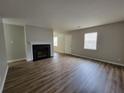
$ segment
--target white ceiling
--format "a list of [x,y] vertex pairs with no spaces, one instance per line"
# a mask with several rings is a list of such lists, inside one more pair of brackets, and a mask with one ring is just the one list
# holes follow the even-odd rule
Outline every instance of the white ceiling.
[[12,19],[16,23],[18,22],[27,24],[32,25],[40,26],[42,27],[51,28],[57,31],[66,31],[70,30],[79,29],[78,26],[80,26],[80,28],[84,28],[89,27],[115,22],[124,20],[124,0],[0,0],[0,16],[7,18],[12,21]]

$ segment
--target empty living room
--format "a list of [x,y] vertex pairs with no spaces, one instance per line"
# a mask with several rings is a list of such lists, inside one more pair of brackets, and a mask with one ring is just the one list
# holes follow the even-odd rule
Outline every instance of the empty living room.
[[0,93],[124,93],[124,0],[0,0]]

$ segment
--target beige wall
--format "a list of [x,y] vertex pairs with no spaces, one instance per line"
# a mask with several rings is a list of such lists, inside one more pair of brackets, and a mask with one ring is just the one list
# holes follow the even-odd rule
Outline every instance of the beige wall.
[[3,25],[1,17],[0,18],[0,93],[2,93],[3,88],[6,76],[7,72],[8,69],[6,68],[8,68],[7,61],[6,55],[5,44],[4,32]]
[[7,57],[8,61],[11,61],[9,62],[20,59],[24,59],[26,57],[25,52],[25,43],[24,30],[24,26],[14,25],[8,24],[4,24],[5,32],[5,37],[6,45],[7,53]]
[[54,51],[57,52],[64,53],[65,51],[65,37],[64,33],[56,32],[54,32],[54,37],[58,37],[58,46],[54,46]]
[[[69,32],[67,33],[70,35],[72,35],[72,39],[71,50],[72,54],[94,58],[106,60],[118,63],[124,64],[124,22],[120,22],[118,23],[117,23],[106,25],[95,27],[90,28],[86,29],[82,29]],[[86,50],[82,47],[84,47],[84,33],[86,33],[87,32],[98,32],[98,46],[97,50],[93,51],[95,50]]]

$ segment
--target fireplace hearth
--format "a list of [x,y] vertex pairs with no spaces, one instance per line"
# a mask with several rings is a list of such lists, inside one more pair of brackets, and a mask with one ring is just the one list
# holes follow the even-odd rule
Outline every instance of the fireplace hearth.
[[33,51],[33,61],[41,60],[42,59],[46,58],[50,58],[51,54],[50,56],[50,44],[39,44],[37,45],[32,45]]

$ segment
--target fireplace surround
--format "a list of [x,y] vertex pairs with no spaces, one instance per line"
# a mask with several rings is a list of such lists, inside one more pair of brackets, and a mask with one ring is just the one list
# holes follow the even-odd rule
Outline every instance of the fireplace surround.
[[33,46],[32,44],[33,56],[33,61],[42,60],[40,59],[49,58],[51,57],[50,48],[50,44],[34,44]]

